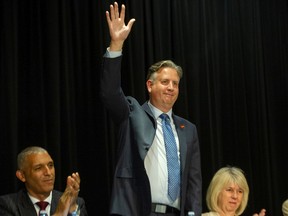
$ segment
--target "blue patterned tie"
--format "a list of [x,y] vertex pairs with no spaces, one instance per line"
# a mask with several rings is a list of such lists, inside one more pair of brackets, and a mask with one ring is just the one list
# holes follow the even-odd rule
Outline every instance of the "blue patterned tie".
[[168,194],[171,200],[174,202],[177,198],[179,194],[180,186],[180,165],[178,161],[178,153],[175,138],[170,124],[170,120],[168,115],[166,114],[161,114],[160,117],[162,120],[162,127],[165,144],[167,161],[168,175]]

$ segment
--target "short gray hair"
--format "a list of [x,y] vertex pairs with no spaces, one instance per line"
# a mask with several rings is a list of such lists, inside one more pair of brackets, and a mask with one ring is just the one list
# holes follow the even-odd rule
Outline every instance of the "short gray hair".
[[44,148],[36,146],[32,146],[28,147],[23,150],[18,154],[17,159],[17,165],[19,170],[21,170],[23,167],[25,163],[25,161],[27,157],[28,156],[32,154],[43,153],[49,153]]
[[182,70],[181,66],[175,64],[173,61],[169,60],[164,60],[157,62],[150,66],[149,70],[148,68],[148,73],[146,79],[146,81],[150,79],[155,80],[155,73],[156,73],[162,68],[169,67],[167,68],[172,68],[176,70],[179,77],[181,79],[183,74],[183,70]]

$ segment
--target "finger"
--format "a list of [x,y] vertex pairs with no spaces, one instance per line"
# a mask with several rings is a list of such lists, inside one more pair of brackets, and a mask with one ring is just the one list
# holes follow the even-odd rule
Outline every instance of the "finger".
[[115,17],[115,11],[113,10],[115,10],[113,5],[110,5],[110,20],[114,19]]
[[114,18],[117,19],[119,18],[119,12],[118,3],[116,2],[114,2]]
[[81,180],[79,175],[77,171],[76,173],[72,173],[72,178],[80,185]]
[[73,187],[74,188],[79,187],[80,184],[74,179],[70,176],[69,179],[70,183],[69,181],[69,185]]
[[125,19],[125,11],[126,9],[124,4],[121,5],[120,19],[123,20]]
[[113,19],[117,19],[119,17],[118,4],[117,2],[114,2],[114,5],[110,5],[110,9],[111,21]]
[[131,29],[133,25],[136,20],[134,18],[130,20],[127,25],[129,29]]
[[73,172],[71,176],[75,179],[79,179],[80,181],[80,176],[78,172],[75,172],[74,174]]
[[80,177],[78,173],[74,173],[70,176],[68,176],[67,182],[67,186],[70,188],[71,192],[76,193],[78,193],[80,190]]
[[72,191],[78,191],[80,187],[80,185],[70,176],[68,176],[67,179],[67,190],[68,188]]
[[111,22],[110,14],[109,11],[106,11],[106,19],[109,26]]

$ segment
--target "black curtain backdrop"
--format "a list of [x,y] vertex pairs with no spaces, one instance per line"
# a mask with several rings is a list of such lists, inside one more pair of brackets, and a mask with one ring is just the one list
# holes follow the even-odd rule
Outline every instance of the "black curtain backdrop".
[[[150,64],[163,59],[171,59],[183,67],[184,76],[180,84],[180,95],[173,111],[197,124],[201,147],[203,180],[203,210],[207,210],[205,199],[206,190],[213,175],[220,167],[227,165],[238,166],[245,171],[250,187],[249,203],[244,215],[250,216],[264,206],[270,216],[281,216],[281,204],[288,196],[287,158],[288,84],[288,0],[129,0],[117,2],[126,4],[126,19],[137,18],[123,51],[123,88],[127,95],[133,95],[143,103],[147,98],[145,83],[146,71]],[[0,0],[0,103],[0,139],[1,144],[0,163],[2,169],[0,195],[16,191],[21,186],[15,176],[17,152],[30,145],[37,145],[47,148],[56,163],[56,189],[64,190],[67,175],[78,170],[82,178],[80,195],[85,198],[90,215],[108,215],[112,179],[116,160],[116,131],[99,98],[99,78],[102,56],[109,43],[109,37],[105,13],[112,1],[102,0]]]

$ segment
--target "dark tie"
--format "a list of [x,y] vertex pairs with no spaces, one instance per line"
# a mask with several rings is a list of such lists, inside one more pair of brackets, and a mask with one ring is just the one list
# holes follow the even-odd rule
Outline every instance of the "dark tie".
[[170,124],[170,120],[168,115],[163,113],[163,114],[159,115],[162,120],[162,127],[164,139],[165,144],[167,161],[168,177],[168,194],[170,198],[173,202],[176,200],[179,195],[180,187],[180,165],[178,161],[178,153],[175,138]]
[[41,211],[45,211],[46,212],[45,210],[47,206],[49,203],[45,201],[40,201],[36,203],[39,207],[40,208],[39,215],[39,216],[44,215],[46,214],[44,213],[43,215]]

